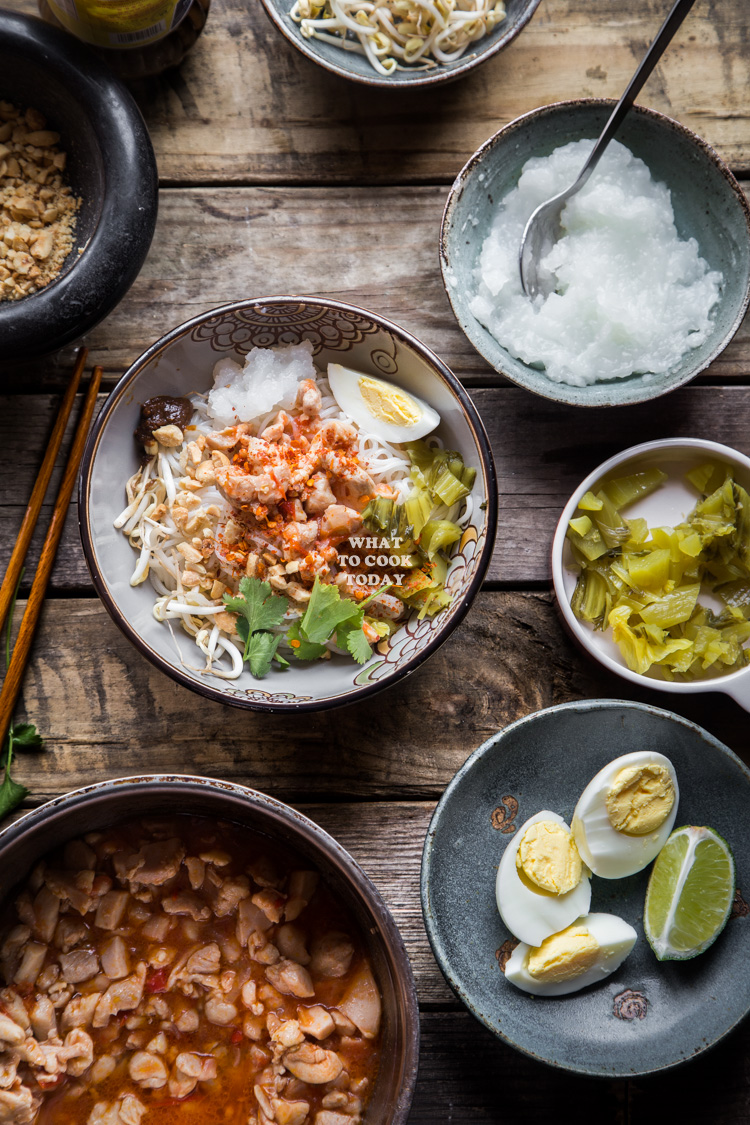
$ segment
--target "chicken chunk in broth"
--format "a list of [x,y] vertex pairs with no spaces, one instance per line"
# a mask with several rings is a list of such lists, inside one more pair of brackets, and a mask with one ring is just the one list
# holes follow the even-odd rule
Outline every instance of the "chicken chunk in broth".
[[163,820],[144,820],[89,834],[38,864],[14,903],[7,902],[0,925],[0,1125],[261,1125],[359,1125],[378,1069],[381,1000],[357,925],[315,872],[274,843],[239,826],[184,816]]

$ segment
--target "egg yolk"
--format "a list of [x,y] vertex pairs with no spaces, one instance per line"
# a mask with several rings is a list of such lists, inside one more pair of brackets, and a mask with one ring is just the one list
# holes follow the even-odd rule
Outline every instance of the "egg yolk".
[[643,766],[628,766],[619,771],[608,791],[606,799],[606,807],[609,820],[615,830],[631,836],[644,836],[656,831],[668,817],[672,809],[675,797],[674,786],[668,770],[660,764],[648,764]]
[[564,930],[545,939],[539,947],[531,949],[528,955],[526,967],[529,975],[537,980],[554,983],[573,979],[588,971],[596,965],[600,951],[600,945],[584,926],[574,923]]
[[374,417],[384,422],[400,426],[412,426],[419,422],[422,415],[417,403],[408,395],[393,386],[387,386],[378,381],[362,376],[358,381],[359,389],[365,404]]
[[516,866],[520,875],[525,877],[536,888],[557,895],[565,894],[579,884],[582,874],[582,862],[573,836],[565,826],[551,821],[537,821],[528,828],[521,839],[516,855]]

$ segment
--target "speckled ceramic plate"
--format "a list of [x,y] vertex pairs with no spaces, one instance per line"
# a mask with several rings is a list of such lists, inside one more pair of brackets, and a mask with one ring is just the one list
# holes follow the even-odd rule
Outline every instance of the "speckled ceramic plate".
[[[750,1009],[750,963],[747,956],[750,919],[741,893],[750,877],[750,770],[726,747],[701,728],[672,713],[639,703],[604,700],[575,702],[544,710],[508,726],[475,751],[450,783],[436,809],[425,841],[421,886],[424,917],[433,952],[449,984],[469,1010],[497,1036],[523,1052],[559,1068],[593,1076],[624,1077],[662,1071],[696,1057],[731,1031]],[[506,982],[501,966],[514,941],[496,911],[494,887],[498,863],[516,828],[541,808],[556,811],[569,823],[580,792],[597,771],[616,756],[650,747],[668,756],[675,766],[681,792],[676,824],[708,824],[722,834],[734,849],[739,892],[726,929],[707,952],[692,961],[658,963],[643,934],[643,905],[650,869],[623,880],[592,879],[591,910],[619,914],[639,932],[636,946],[621,968],[600,984],[561,998],[531,997]]]
[[[79,492],[79,518],[84,552],[96,589],[116,624],[148,659],[177,681],[215,701],[258,710],[319,710],[363,698],[406,676],[441,645],[464,616],[479,589],[492,552],[497,518],[497,489],[493,459],[487,435],[470,397],[450,370],[429,349],[404,330],[371,312],[323,298],[281,296],[246,300],[211,310],[176,328],[147,349],[123,376],[103,407],[85,448]],[[440,413],[441,423],[436,432],[448,449],[456,449],[478,471],[471,494],[472,514],[452,555],[445,586],[453,596],[452,604],[432,618],[419,621],[415,613],[360,666],[345,656],[273,670],[260,682],[245,669],[237,680],[225,680],[200,671],[204,660],[188,635],[153,619],[154,592],[148,582],[134,588],[129,582],[136,557],[125,536],[112,525],[125,503],[125,484],[138,467],[139,451],[133,438],[142,402],[155,395],[182,395],[211,388],[214,364],[225,356],[240,361],[251,348],[295,343],[310,340],[316,365],[323,370],[331,360],[388,379],[424,399]]]

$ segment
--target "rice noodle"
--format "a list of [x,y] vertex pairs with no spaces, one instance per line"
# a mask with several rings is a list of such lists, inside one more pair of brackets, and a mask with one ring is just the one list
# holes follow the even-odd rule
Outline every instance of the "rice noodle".
[[507,17],[503,0],[295,0],[290,12],[291,19],[299,25],[303,38],[314,38],[366,56],[375,71],[387,77],[396,70],[424,70],[455,61],[476,41],[487,35]]
[[[219,618],[227,612],[221,596],[213,597],[194,586],[189,558],[199,544],[211,541],[221,589],[236,590],[239,577],[222,555],[220,546],[233,509],[212,480],[202,485],[189,475],[190,444],[215,430],[215,422],[210,418],[206,394],[188,395],[195,411],[179,448],[169,449],[159,446],[158,452],[126,482],[127,505],[113,524],[125,534],[138,556],[129,584],[135,586],[149,579],[155,595],[153,614],[159,622],[178,622],[205,657],[205,667],[195,670],[227,679],[237,679],[243,671],[242,649],[228,633],[230,623]],[[318,418],[346,423],[357,431],[356,458],[377,486],[386,486],[396,498],[403,496],[411,486],[411,464],[406,451],[361,430],[336,402],[326,378],[318,373],[315,381],[322,397]],[[243,526],[244,541],[281,559],[278,544],[258,527]],[[464,527],[471,517],[471,499],[435,510],[435,518],[450,519]],[[261,434],[284,414],[293,419],[301,411],[275,409],[251,420],[255,434]],[[292,602],[284,620],[275,631],[282,632],[302,613]],[[433,435],[428,444],[434,447],[442,445]],[[332,652],[341,652],[331,640],[327,646]],[[175,513],[179,511],[183,527],[176,522]]]

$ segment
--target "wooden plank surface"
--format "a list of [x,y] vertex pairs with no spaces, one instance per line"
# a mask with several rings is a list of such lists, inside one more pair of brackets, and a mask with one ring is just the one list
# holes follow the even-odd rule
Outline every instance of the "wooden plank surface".
[[[664,0],[546,0],[516,43],[467,79],[439,90],[398,96],[345,83],[307,62],[278,35],[255,0],[214,0],[206,32],[183,67],[138,92],[153,137],[163,186],[157,234],[142,274],[118,309],[90,335],[91,361],[104,364],[109,386],[148,344],[181,321],[229,300],[278,293],[321,293],[370,308],[416,333],[468,383],[492,439],[500,481],[500,529],[487,587],[461,626],[429,662],[385,695],[355,707],[309,716],[256,715],[208,703],[162,675],[129,646],[92,593],[71,511],[18,713],[39,725],[46,749],[20,757],[16,773],[33,791],[25,808],[95,779],[162,770],[231,778],[295,803],[336,836],[375,880],[403,933],[418,984],[422,1024],[422,1064],[410,1125],[550,1125],[585,1120],[617,1125],[661,1125],[666,1117],[690,1125],[750,1125],[749,1024],[693,1066],[652,1080],[596,1083],[545,1068],[499,1042],[457,1003],[432,959],[418,904],[422,842],[437,798],[472,749],[506,723],[553,703],[590,697],[644,700],[698,721],[749,761],[746,713],[725,697],[669,698],[607,675],[583,656],[563,633],[547,583],[549,542],[562,506],[583,475],[612,452],[636,442],[674,434],[715,438],[750,454],[750,320],[701,382],[650,405],[591,413],[560,407],[509,386],[480,359],[457,326],[441,285],[437,261],[438,230],[448,186],[472,151],[503,124],[538,105],[567,98],[619,95],[664,15]],[[739,173],[750,174],[750,58],[746,1],[699,0],[639,100],[695,128]],[[4,564],[51,425],[57,391],[71,366],[71,348],[48,361],[0,369],[7,398],[0,400],[0,568]],[[15,0],[14,9],[35,13],[37,0]]]
[[[664,17],[662,0],[632,0],[626,5],[607,0],[545,0],[526,29],[509,47],[461,81],[419,92],[378,91],[335,77],[304,58],[275,29],[256,0],[214,0],[205,32],[179,72],[167,73],[139,97],[153,138],[162,180],[171,183],[450,182],[471,153],[496,130],[519,115],[547,103],[579,97],[619,97]],[[699,0],[638,100],[674,117],[703,135],[734,168],[749,170],[747,90],[750,80],[745,4],[741,1]],[[37,0],[17,0],[16,7],[35,14]]]
[[[456,322],[441,282],[437,250],[441,217],[447,193],[444,187],[383,187],[376,190],[353,188],[234,188],[162,190],[156,235],[142,272],[121,304],[85,340],[91,351],[91,361],[105,367],[105,383],[113,383],[143,350],[167,331],[210,308],[245,298],[282,294],[318,294],[352,303],[381,314],[412,332],[441,357],[468,384],[505,382],[476,352]],[[73,347],[48,360],[11,365],[0,362],[4,390],[23,391],[60,387],[72,365]],[[750,372],[750,318],[746,318],[738,333],[704,378],[720,382],[746,379]]]
[[436,800],[471,751],[508,723],[531,712],[567,700],[608,697],[643,700],[675,711],[701,724],[750,762],[746,712],[724,695],[671,696],[618,679],[581,654],[564,633],[550,593],[484,591],[477,598],[468,616],[431,660],[385,693],[343,708],[312,714],[250,713],[205,700],[165,676],[132,648],[95,598],[60,598],[47,602],[24,683],[21,707],[45,737],[45,753],[24,755],[17,766],[19,779],[31,789],[35,803],[98,778],[154,772],[192,772],[246,783],[290,801],[331,800]]
[[[660,402],[591,413],[531,396],[518,388],[477,388],[470,391],[490,436],[498,473],[500,501],[498,532],[488,580],[513,586],[550,582],[550,543],[562,509],[579,482],[609,456],[635,443],[672,436],[699,437],[719,441],[750,455],[750,387],[700,386],[682,388]],[[0,443],[14,472],[0,476],[0,569],[6,564],[41,458],[44,442],[52,423],[58,400],[50,395],[0,397]],[[80,544],[74,500],[51,581],[56,591],[79,591],[92,588]],[[30,576],[51,508],[51,500],[45,504],[29,563]],[[54,497],[60,469],[53,478],[49,497]]]

